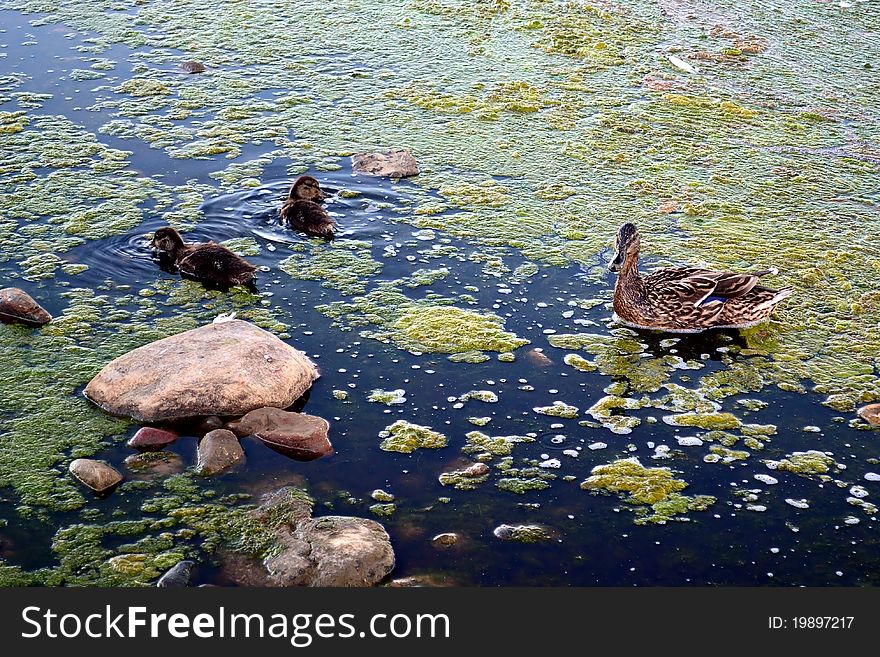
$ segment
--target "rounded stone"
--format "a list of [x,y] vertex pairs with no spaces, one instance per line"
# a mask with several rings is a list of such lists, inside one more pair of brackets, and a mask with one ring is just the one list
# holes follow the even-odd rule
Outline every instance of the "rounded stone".
[[31,326],[41,326],[51,321],[53,317],[29,295],[21,289],[12,287],[0,289],[0,321],[9,322],[19,322]]
[[128,442],[128,446],[136,449],[149,450],[158,450],[174,442],[178,436],[176,433],[169,431],[152,427],[142,427],[136,433]]
[[209,432],[198,444],[198,458],[197,471],[203,475],[213,475],[226,471],[244,460],[245,456],[237,437],[230,431],[223,428]]
[[858,409],[857,413],[859,417],[872,426],[880,426],[880,403],[874,403],[862,407]]
[[238,436],[254,435],[272,449],[296,460],[308,461],[333,453],[333,448],[328,438],[329,423],[323,418],[302,413],[287,412],[277,408],[261,408],[250,412],[240,419],[227,423],[227,427]]
[[123,479],[122,475],[114,468],[106,462],[92,459],[75,459],[69,466],[70,473],[81,483],[94,492],[99,494],[111,492]]
[[240,416],[252,410],[267,406],[285,408],[305,393],[319,375],[316,367],[303,353],[286,344],[270,333],[245,321],[233,320],[199,327],[146,345],[117,358],[102,369],[85,388],[84,395],[104,410],[114,415],[130,417],[141,422],[158,422],[214,415]]

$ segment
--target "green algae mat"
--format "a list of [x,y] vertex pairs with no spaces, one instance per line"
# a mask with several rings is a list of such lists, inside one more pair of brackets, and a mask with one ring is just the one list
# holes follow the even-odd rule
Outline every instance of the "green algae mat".
[[[256,525],[247,513],[262,493],[292,483],[322,512],[375,517],[387,527],[402,565],[392,576],[477,585],[877,584],[877,507],[880,437],[855,415],[857,406],[879,400],[880,64],[880,15],[873,3],[686,1],[421,0],[323,3],[116,0],[112,2],[1,2],[0,8],[0,273],[4,285],[23,287],[56,316],[41,330],[0,324],[0,585],[147,585],[182,558],[197,560],[199,581],[225,583],[230,554],[271,555],[273,526]],[[335,457],[295,463],[246,441],[247,465],[224,478],[200,479],[193,470],[196,435],[185,435],[173,446],[185,467],[165,477],[125,470],[126,439],[139,427],[90,407],[80,390],[105,363],[133,348],[234,311],[315,357],[323,372],[304,408],[331,421]],[[684,337],[628,330],[610,321],[613,279],[605,270],[617,228],[626,220],[640,227],[644,268],[687,264],[737,270],[779,268],[769,284],[796,291],[763,326]],[[167,223],[200,240],[220,240],[261,267],[257,293],[211,291],[162,271],[148,259],[148,234]],[[307,239],[280,229],[273,215],[296,174],[318,176],[342,233],[333,243]],[[422,174],[402,182],[352,175],[352,153],[406,147],[418,159]],[[126,482],[108,498],[96,499],[66,474],[70,460],[92,456],[108,460],[126,473]],[[533,527],[545,540],[509,540],[511,525]],[[454,531],[461,539],[441,552],[430,538]],[[205,64],[202,74],[180,69],[189,59]]]

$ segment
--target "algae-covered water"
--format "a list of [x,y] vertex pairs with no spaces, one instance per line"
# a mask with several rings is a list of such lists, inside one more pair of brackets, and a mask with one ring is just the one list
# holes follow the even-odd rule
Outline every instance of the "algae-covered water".
[[[42,329],[0,326],[0,585],[145,585],[182,558],[196,560],[195,583],[227,583],[223,557],[231,551],[262,557],[274,550],[270,528],[254,525],[247,513],[262,493],[292,483],[314,499],[315,513],[372,517],[386,525],[398,558],[392,577],[455,585],[861,585],[877,583],[880,438],[854,414],[858,405],[880,400],[878,307],[880,170],[880,6],[868,2],[559,2],[550,0],[317,2],[0,1],[0,278],[29,292],[57,318]],[[193,473],[197,435],[183,436],[173,447],[185,469],[168,477],[141,477],[122,466],[136,424],[104,415],[82,398],[81,389],[105,363],[128,350],[235,311],[311,355],[323,374],[300,407],[330,420],[334,456],[300,464],[244,438],[247,463],[232,474],[204,479]],[[643,267],[688,263],[734,269],[779,268],[771,284],[795,288],[770,322],[752,329],[677,336],[632,331],[611,322],[612,276],[605,269],[617,226],[632,220],[642,231]],[[258,293],[210,291],[158,269],[147,252],[150,232],[169,223],[196,240],[221,240],[259,266]],[[278,226],[274,217],[292,179],[310,172],[332,193],[328,206],[342,230],[333,243],[307,239]],[[350,154],[392,146],[412,150],[423,173],[403,182],[351,174]],[[94,498],[66,474],[71,459],[104,458],[125,472],[128,481],[107,498]],[[489,465],[488,475],[466,478],[459,472],[477,461]],[[178,66],[188,59],[205,63],[206,73],[187,75]],[[445,531],[461,537],[449,548],[430,540]]]

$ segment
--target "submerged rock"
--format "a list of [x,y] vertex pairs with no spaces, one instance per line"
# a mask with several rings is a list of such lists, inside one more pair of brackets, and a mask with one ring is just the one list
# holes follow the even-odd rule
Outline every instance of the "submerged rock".
[[487,480],[490,473],[490,469],[485,463],[479,462],[462,469],[439,474],[439,482],[445,486],[451,485],[460,490],[472,490]]
[[206,67],[200,62],[192,60],[188,60],[181,63],[180,70],[186,73],[192,74],[197,73],[201,73],[206,71]]
[[329,423],[323,418],[302,413],[287,412],[277,408],[261,408],[249,412],[239,420],[228,423],[227,427],[238,436],[254,435],[270,448],[294,459],[305,461],[313,460],[332,453],[333,449],[328,437]]
[[44,325],[52,320],[52,316],[29,295],[21,289],[12,287],[0,289],[0,321],[7,322],[18,322],[35,327]]
[[385,152],[374,152],[362,153],[352,156],[353,173],[377,176],[384,176],[398,178],[408,177],[418,175],[420,171],[417,162],[410,152],[405,150],[392,150]]
[[168,476],[182,472],[185,468],[182,458],[176,453],[165,451],[150,451],[142,453],[133,454],[124,459],[124,464],[131,472],[157,477]]
[[493,530],[493,535],[502,540],[523,543],[534,543],[545,541],[552,540],[553,536],[552,532],[548,529],[540,525],[525,524],[523,525],[515,525],[501,524]]
[[114,468],[105,462],[91,459],[76,459],[69,466],[70,473],[79,481],[94,492],[99,494],[108,493],[120,483],[123,479],[122,475]]
[[436,548],[444,549],[449,548],[457,544],[460,539],[459,535],[453,532],[446,532],[434,536],[431,540],[432,545]]
[[872,426],[880,426],[880,403],[874,403],[862,407],[858,409],[857,413],[859,417]]
[[306,392],[319,375],[315,366],[304,354],[286,344],[272,334],[245,321],[233,320],[204,326],[154,342],[134,350],[109,363],[85,388],[85,396],[104,410],[114,415],[131,417],[142,422],[155,422],[212,415],[240,416],[252,410],[266,406],[286,408]]
[[186,560],[178,563],[166,572],[157,582],[156,586],[161,588],[170,587],[186,587],[189,583],[192,569],[195,564],[191,561]]
[[208,433],[198,444],[198,472],[203,475],[213,475],[224,471],[243,461],[245,456],[237,438],[231,431],[224,429],[219,429]]
[[173,432],[152,427],[143,427],[127,442],[128,446],[136,449],[151,450],[158,450],[176,441],[178,435]]

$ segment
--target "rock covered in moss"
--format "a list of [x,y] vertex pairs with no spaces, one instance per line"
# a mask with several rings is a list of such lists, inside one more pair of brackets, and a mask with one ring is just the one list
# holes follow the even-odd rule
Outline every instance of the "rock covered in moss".
[[513,525],[503,524],[496,527],[493,531],[493,535],[497,538],[506,541],[522,543],[534,543],[551,540],[553,536],[552,532],[543,526],[532,524]]
[[70,473],[81,483],[97,494],[106,494],[113,490],[123,479],[122,475],[114,468],[106,462],[92,459],[75,459],[69,466]]
[[454,546],[459,543],[460,539],[459,535],[453,532],[445,532],[434,536],[431,540],[431,544],[436,548],[443,549],[447,549]]
[[485,463],[479,462],[462,469],[441,473],[439,477],[439,482],[445,486],[451,485],[460,490],[472,490],[487,480],[490,473],[490,468]]
[[10,287],[0,289],[0,321],[7,322],[19,322],[29,326],[36,327],[44,325],[52,320],[52,316],[29,295],[19,288]]
[[202,438],[198,446],[198,458],[197,471],[203,475],[213,475],[227,470],[245,460],[244,453],[235,434],[225,429],[219,429],[211,432]]
[[333,449],[328,437],[329,423],[323,418],[302,413],[295,413],[267,407],[251,411],[238,420],[227,423],[227,427],[238,436],[254,435],[272,449],[297,460],[308,461],[333,453]]
[[142,422],[154,422],[211,415],[239,416],[255,409],[268,406],[286,408],[304,393],[318,376],[317,368],[305,355],[259,327],[240,319],[204,326],[159,340],[134,350],[110,362],[85,388],[85,396],[104,410],[114,415],[131,417]]
[[178,435],[174,432],[153,427],[142,427],[136,433],[128,442],[128,446],[136,449],[149,450],[158,450],[176,441]]
[[447,443],[446,436],[427,427],[411,423],[404,420],[399,420],[384,429],[379,435],[384,439],[380,445],[381,450],[405,453],[410,453],[420,448],[428,448],[435,449],[445,447]]
[[420,173],[417,161],[409,151],[400,149],[383,152],[368,152],[352,155],[352,168],[354,173],[375,176],[380,176],[396,178],[401,178],[414,176]]
[[579,408],[572,405],[569,405],[561,401],[554,401],[551,406],[539,407],[533,408],[533,411],[539,414],[566,419],[573,419],[579,416]]

